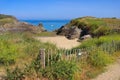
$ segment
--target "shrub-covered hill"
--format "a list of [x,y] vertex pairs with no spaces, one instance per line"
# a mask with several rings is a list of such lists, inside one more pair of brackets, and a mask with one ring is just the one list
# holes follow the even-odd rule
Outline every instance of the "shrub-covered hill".
[[11,18],[16,19],[16,18],[10,15],[8,15],[0,14],[0,19],[7,18]]
[[[93,36],[99,36],[97,37],[104,35],[114,32],[120,32],[120,19],[114,18],[102,18],[88,17],[82,17],[80,18],[79,18],[71,20],[71,21],[70,23],[65,25],[66,26],[63,26],[59,29],[58,30],[57,34],[59,35],[63,34],[61,35],[69,36],[67,35],[72,36],[79,35],[76,37],[81,37],[85,35],[90,34]],[[79,34],[80,33],[82,34]]]
[[7,23],[13,23],[17,22],[17,19],[14,17],[10,15],[8,15],[0,14],[0,25],[3,25]]
[[26,22],[21,22],[18,20],[16,20],[18,19],[13,16],[9,15],[0,14],[0,33],[9,32],[25,32],[26,31],[34,33],[39,33],[45,31],[45,29],[44,29],[42,24],[40,24],[37,26],[35,26]]

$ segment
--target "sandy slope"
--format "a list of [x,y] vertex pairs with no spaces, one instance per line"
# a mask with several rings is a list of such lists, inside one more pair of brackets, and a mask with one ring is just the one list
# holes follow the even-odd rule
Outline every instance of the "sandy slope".
[[79,45],[80,45],[80,42],[77,42],[77,39],[71,40],[69,40],[63,36],[57,36],[53,37],[37,37],[37,39],[42,41],[43,42],[49,42],[54,44],[59,48],[61,48],[70,49]]
[[92,80],[120,80],[120,58],[117,62],[107,67],[107,71],[106,72],[101,74],[95,79]]

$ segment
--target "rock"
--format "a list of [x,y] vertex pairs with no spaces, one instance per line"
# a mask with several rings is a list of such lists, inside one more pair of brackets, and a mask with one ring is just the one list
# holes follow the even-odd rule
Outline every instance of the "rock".
[[67,37],[65,38],[72,39],[79,38],[80,34],[82,30],[80,29],[76,26],[71,26],[67,24],[66,25],[61,27],[61,28],[57,30],[57,35],[62,35]]
[[80,40],[85,40],[91,38],[91,35],[89,33],[89,29],[87,28],[80,28],[77,26],[71,26],[70,24],[66,24],[66,25],[61,27],[61,28],[57,30],[57,35],[62,35],[67,37],[65,38],[72,39],[78,38]]
[[37,28],[43,32],[46,31],[42,23],[41,23],[36,27],[39,27]]
[[85,35],[81,37],[80,40],[86,40],[92,38],[91,35]]
[[71,27],[68,33],[67,35],[66,33],[66,37],[69,39],[72,39],[79,38],[80,34],[82,30],[75,26]]
[[58,29],[56,34],[59,35],[63,35],[64,36],[68,34],[69,33],[69,29],[66,24],[65,26],[63,26],[59,29]]
[[39,27],[43,27],[43,24],[41,23],[38,24]]

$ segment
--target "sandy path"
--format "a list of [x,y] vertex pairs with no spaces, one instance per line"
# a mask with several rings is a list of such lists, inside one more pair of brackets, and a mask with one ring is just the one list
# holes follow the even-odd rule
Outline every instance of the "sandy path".
[[59,48],[61,48],[70,49],[79,45],[80,45],[80,42],[77,42],[77,39],[71,40],[69,40],[63,36],[57,36],[53,37],[37,37],[37,39],[42,41],[43,42],[49,42],[54,44]]
[[120,58],[117,62],[107,67],[107,71],[106,72],[101,74],[95,79],[92,80],[120,80]]

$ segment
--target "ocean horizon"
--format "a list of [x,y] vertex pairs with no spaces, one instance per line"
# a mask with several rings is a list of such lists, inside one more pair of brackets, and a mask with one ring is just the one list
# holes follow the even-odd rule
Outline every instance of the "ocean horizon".
[[70,20],[19,20],[22,22],[26,22],[36,26],[40,24],[41,22],[43,24],[44,28],[48,31],[53,31],[60,28],[62,26],[70,22]]

